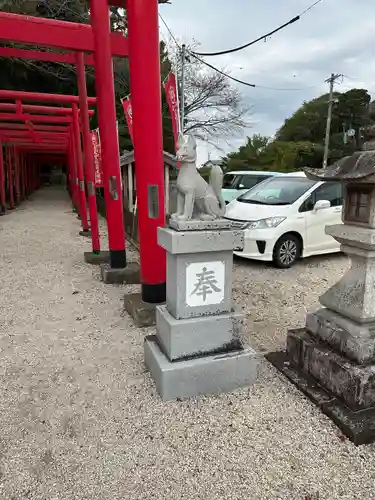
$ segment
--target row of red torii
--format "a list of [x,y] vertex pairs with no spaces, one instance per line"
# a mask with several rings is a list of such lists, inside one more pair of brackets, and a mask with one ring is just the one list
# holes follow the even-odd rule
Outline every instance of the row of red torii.
[[[95,106],[98,114],[109,248],[109,265],[112,270],[127,269],[123,206],[114,90],[112,57],[129,57],[131,93],[132,98],[134,151],[136,162],[137,196],[142,295],[144,302],[159,303],[165,300],[166,267],[164,250],[157,245],[157,227],[165,225],[164,180],[158,15],[159,0],[90,0],[91,26],[47,19],[0,12],[0,41],[59,49],[56,52],[0,47],[0,56],[69,63],[76,66],[79,96],[62,95],[0,90],[0,101],[13,101],[0,103],[0,142],[5,145],[6,159],[0,154],[0,203],[5,204],[5,176],[10,184],[13,169],[16,197],[23,197],[39,184],[38,170],[42,158],[65,161],[71,181],[70,190],[81,217],[83,233],[89,230],[86,204],[88,200],[93,253],[98,254],[100,247],[96,198],[93,149],[89,120]],[[121,7],[127,10],[128,36],[110,30],[109,5]],[[87,98],[85,65],[92,65],[95,69],[96,98]]]

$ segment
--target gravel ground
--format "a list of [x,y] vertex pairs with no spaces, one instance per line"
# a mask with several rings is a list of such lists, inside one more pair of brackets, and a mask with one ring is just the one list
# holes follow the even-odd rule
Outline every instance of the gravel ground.
[[[49,189],[35,195],[35,199],[0,220],[0,264],[2,272],[0,300],[0,430],[0,498],[8,500],[196,500],[271,500],[374,499],[375,447],[371,445],[356,448],[340,434],[339,430],[273,368],[265,361],[261,363],[258,381],[253,387],[230,394],[169,403],[161,402],[143,365],[143,338],[146,332],[136,329],[128,317],[122,315],[122,297],[127,288],[105,285],[98,280],[98,270],[83,263],[83,251],[91,249],[89,242],[78,235],[79,225],[64,194]],[[306,310],[314,308],[319,294],[341,274],[348,262],[342,256],[305,261],[290,271],[277,271],[264,265],[237,260],[235,268],[235,300],[247,313],[246,333],[251,344],[259,350],[283,348],[287,327],[302,324]]]
[[283,270],[276,269],[266,263],[250,261],[243,259],[235,259],[233,297],[238,308],[243,310],[246,315],[246,324],[244,332],[248,342],[258,351],[272,351],[285,348],[286,330],[291,327],[304,327],[306,313],[315,310],[321,306],[318,301],[320,295],[328,288],[338,281],[349,266],[349,259],[344,255],[336,254],[311,258],[302,260],[291,269]]

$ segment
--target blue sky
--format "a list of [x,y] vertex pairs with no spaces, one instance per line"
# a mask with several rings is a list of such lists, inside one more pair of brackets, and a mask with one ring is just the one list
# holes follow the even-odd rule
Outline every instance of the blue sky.
[[[244,131],[244,136],[254,133],[273,135],[286,118],[292,114],[304,100],[308,100],[327,91],[328,86],[324,81],[332,72],[346,75],[343,81],[336,86],[336,90],[346,91],[351,88],[367,88],[371,94],[375,91],[375,24],[375,0],[323,0],[298,21],[275,35],[265,42],[261,42],[240,52],[225,56],[207,58],[208,62],[228,72],[233,76],[258,85],[276,88],[301,89],[284,91],[250,88],[235,84],[241,92],[247,105],[251,106],[251,128]],[[245,43],[264,34],[289,20],[312,4],[314,0],[171,0],[171,5],[160,5],[160,12],[178,40],[190,44],[194,40],[200,42],[200,51],[205,52],[225,50]],[[221,156],[220,152],[211,147],[199,145],[199,162],[205,162],[210,151],[212,159]],[[227,151],[234,150],[244,142],[244,137],[232,137],[228,143],[219,140],[219,145]],[[167,31],[161,22],[162,38],[169,39]]]

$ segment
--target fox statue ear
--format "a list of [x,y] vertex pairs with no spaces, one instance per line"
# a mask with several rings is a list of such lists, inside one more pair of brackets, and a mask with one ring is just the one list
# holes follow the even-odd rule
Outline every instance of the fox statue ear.
[[195,150],[197,146],[196,141],[193,135],[189,135],[188,138],[189,138],[188,141],[189,147],[190,147],[194,150]]
[[178,138],[178,144],[177,142],[178,148],[181,148],[182,144],[183,146],[184,140],[184,136],[180,131]]

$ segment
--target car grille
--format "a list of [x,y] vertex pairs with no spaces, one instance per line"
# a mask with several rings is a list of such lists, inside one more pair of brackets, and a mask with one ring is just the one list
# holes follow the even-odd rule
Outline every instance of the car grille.
[[233,228],[242,230],[252,221],[242,221],[225,217],[225,219],[230,221],[231,223]]

